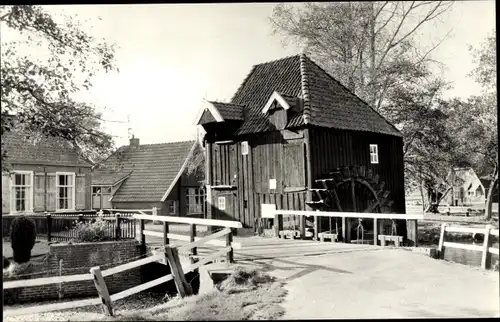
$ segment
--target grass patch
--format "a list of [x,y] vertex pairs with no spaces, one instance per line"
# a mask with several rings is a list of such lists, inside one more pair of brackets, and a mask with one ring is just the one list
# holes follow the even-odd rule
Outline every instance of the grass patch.
[[258,270],[238,267],[232,274],[210,293],[183,298],[176,297],[163,304],[160,298],[149,298],[143,297],[139,294],[130,298],[121,300],[113,304],[115,316],[110,318],[101,313],[99,306],[44,313],[40,314],[9,317],[5,317],[3,321],[137,321],[161,321],[180,320],[184,321],[207,320],[267,320],[278,319],[283,315],[284,311],[280,304],[286,294],[281,282],[277,281],[272,277]]

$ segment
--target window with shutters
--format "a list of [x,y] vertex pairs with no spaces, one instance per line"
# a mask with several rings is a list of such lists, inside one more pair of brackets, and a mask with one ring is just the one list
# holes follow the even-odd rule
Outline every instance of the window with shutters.
[[111,196],[111,186],[92,186],[92,208],[95,209],[108,209],[112,208],[110,200]]
[[67,173],[57,172],[56,175],[56,189],[57,193],[56,204],[57,210],[75,210],[75,173]]
[[33,172],[29,171],[14,171],[11,177],[11,212],[29,212],[33,211]]

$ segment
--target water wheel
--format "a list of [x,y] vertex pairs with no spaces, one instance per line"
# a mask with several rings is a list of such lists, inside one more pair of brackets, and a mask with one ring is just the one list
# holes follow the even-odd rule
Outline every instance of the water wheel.
[[[313,192],[313,200],[307,202],[313,209],[323,211],[380,213],[390,211],[393,201],[389,199],[390,191],[385,189],[385,182],[380,180],[380,176],[373,173],[371,169],[366,170],[364,166],[350,166],[336,169],[314,181],[318,187],[309,189]],[[373,241],[373,220],[367,219],[350,219],[347,235],[351,241],[358,242]],[[340,218],[319,217],[321,230],[321,233],[329,232],[341,237],[341,232],[342,222]]]

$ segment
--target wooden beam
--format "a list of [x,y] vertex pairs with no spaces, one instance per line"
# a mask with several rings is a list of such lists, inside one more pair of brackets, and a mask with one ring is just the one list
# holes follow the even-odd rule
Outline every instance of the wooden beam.
[[380,219],[391,219],[414,220],[422,220],[425,218],[421,215],[410,214],[382,213],[366,213],[344,212],[337,212],[315,211],[307,211],[285,210],[275,210],[271,212],[275,215],[278,214],[282,215],[291,216],[289,215],[311,217],[316,216],[329,217],[352,218],[360,218],[371,219],[375,218]]
[[230,228],[225,228],[225,229],[205,237],[201,238],[196,241],[189,244],[180,246],[177,248],[179,252],[189,250],[197,246],[205,244],[206,242],[223,236],[231,232]]
[[193,294],[192,289],[190,284],[186,281],[181,263],[178,254],[178,250],[169,246],[168,245],[165,249],[166,256],[171,269],[171,273],[174,279],[177,288],[178,294],[182,297],[188,296]]
[[483,246],[476,245],[470,244],[466,244],[450,242],[444,242],[443,245],[446,249],[446,247],[452,248],[456,248],[468,250],[479,251],[483,251]]
[[90,268],[90,272],[93,276],[95,286],[102,303],[102,308],[104,313],[109,316],[113,316],[112,302],[110,296],[110,295],[99,266]]
[[[191,224],[190,227],[190,241],[191,245],[195,242],[196,234],[196,226],[195,224]],[[197,254],[197,247],[195,246],[194,245],[191,249],[191,254],[189,255],[196,256]],[[194,258],[192,257],[190,257],[192,262],[194,262]],[[228,229],[227,227],[226,229]]]
[[139,285],[128,289],[118,293],[111,295],[111,299],[113,302],[127,297],[140,292],[158,285],[169,281],[173,279],[173,277],[170,273],[169,275],[164,276],[148,282]]
[[163,260],[163,255],[155,255],[142,259],[141,259],[131,262],[114,267],[103,271],[101,273],[103,277],[109,276],[118,273],[150,263],[155,262],[159,262]]
[[64,283],[81,281],[92,280],[93,276],[90,274],[79,274],[77,275],[61,276],[41,278],[31,279],[18,280],[14,281],[8,281],[3,283],[3,289],[11,289],[15,288],[36,286],[52,284],[59,283]]
[[206,219],[193,218],[183,217],[163,216],[159,216],[155,217],[151,215],[141,215],[137,214],[133,216],[135,219],[144,220],[159,221],[172,223],[193,224],[205,226],[214,226],[236,228],[243,228],[241,222],[224,220]]
[[[307,192],[307,200],[312,202],[312,191],[308,189],[313,189],[312,163],[311,142],[310,131],[309,127],[306,127],[303,132],[304,133],[305,153],[306,174],[308,191]],[[300,217],[300,232],[303,240],[305,237],[305,217]],[[306,210],[312,211],[312,208],[306,204]]]

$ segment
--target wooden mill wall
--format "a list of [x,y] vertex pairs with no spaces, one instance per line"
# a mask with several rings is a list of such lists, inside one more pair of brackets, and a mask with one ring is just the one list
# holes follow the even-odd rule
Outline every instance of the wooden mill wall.
[[[392,211],[398,213],[405,213],[404,176],[403,151],[403,145],[402,138],[398,137],[373,133],[358,131],[349,131],[320,128],[311,128],[311,135],[312,172],[313,180],[317,179],[338,167],[355,165],[358,166],[364,166],[368,169],[372,169],[373,173],[379,174],[381,181],[385,181],[385,190],[390,190],[390,194],[389,198],[394,201]],[[369,144],[378,144],[379,164],[370,164]]]
[[[238,138],[236,142],[220,143],[211,142],[207,146],[210,150],[208,163],[210,167],[208,180],[212,186],[223,185],[234,186],[232,193],[236,194],[234,210],[227,210],[227,216],[239,221],[247,227],[254,227],[255,219],[260,217],[262,203],[275,203],[278,209],[287,209],[305,210],[306,195],[305,191],[305,178],[304,143],[302,134],[288,131],[274,131],[267,133],[259,134]],[[212,204],[217,207],[217,196],[232,195],[228,192],[220,191],[212,191]],[[241,142],[247,140],[249,145],[248,155],[242,155],[241,148]],[[276,189],[269,189],[269,179],[276,179]],[[302,187],[298,184],[302,182]]]

